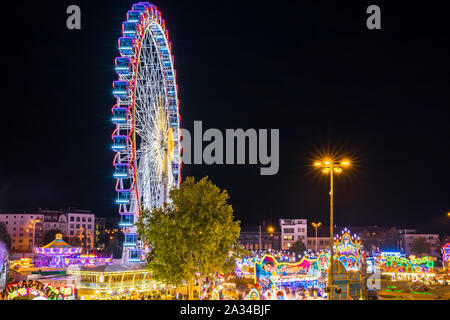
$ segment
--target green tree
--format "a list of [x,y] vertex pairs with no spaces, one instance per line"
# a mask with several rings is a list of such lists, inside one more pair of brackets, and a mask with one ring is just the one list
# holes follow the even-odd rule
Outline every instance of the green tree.
[[6,225],[2,222],[0,222],[0,242],[3,242],[9,250],[11,247],[11,242],[12,242],[10,234],[8,232]]
[[237,242],[240,232],[240,221],[234,221],[233,210],[231,205],[226,202],[229,198],[226,190],[222,191],[205,177],[196,183],[194,178],[188,178],[179,188],[170,191],[171,204],[165,204],[164,207],[142,212],[137,223],[138,233],[141,239],[152,249],[148,259],[148,266],[152,271],[152,276],[157,280],[173,285],[189,284],[189,299],[193,300],[193,285],[199,273],[201,279],[215,274],[216,272],[225,273],[233,271],[236,258],[241,255],[241,249]]
[[300,239],[297,240],[297,241],[293,243],[291,247],[290,246],[289,251],[294,252],[296,255],[303,254],[304,251],[306,251],[306,248],[302,240]]
[[424,238],[418,237],[419,238],[415,238],[411,244],[410,250],[416,255],[418,256],[430,254],[431,250],[429,243]]

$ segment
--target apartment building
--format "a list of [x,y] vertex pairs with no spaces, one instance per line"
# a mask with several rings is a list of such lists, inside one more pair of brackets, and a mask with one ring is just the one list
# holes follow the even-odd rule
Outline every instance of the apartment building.
[[[21,214],[15,213],[0,213],[0,221],[5,224],[12,239],[11,250],[19,252],[31,252],[33,245],[33,225],[34,227],[34,246],[41,246],[46,245],[43,241],[43,237],[45,233],[51,230],[59,230],[62,234],[70,239],[77,238],[83,243],[83,247],[89,250],[94,250],[95,228],[95,214],[89,210],[79,210],[75,209],[61,210],[44,210],[40,209],[35,213],[25,213]],[[32,221],[40,221],[34,223]]]
[[307,219],[280,219],[281,239],[281,250],[289,250],[293,243],[301,239],[306,246],[307,240]]
[[429,253],[433,256],[440,256],[441,245],[440,240],[438,234],[431,234],[419,233],[414,229],[398,229],[398,241],[400,250],[404,251],[406,255],[411,255],[415,254],[411,250],[412,243],[415,239],[420,238],[425,239],[428,244],[429,244],[431,252]]
[[[39,245],[41,244],[44,232],[43,222],[44,218],[42,214],[38,213],[30,214],[24,213],[20,214],[16,213],[2,213],[0,216],[0,222],[3,222],[6,226],[8,232],[11,237],[11,251],[24,252],[31,252],[33,245],[33,230],[34,232],[34,237],[35,245]],[[40,222],[34,224],[34,221],[39,220]]]
[[66,213],[68,223],[67,234],[68,238],[72,238],[76,237],[80,239],[86,249],[92,250],[94,249],[95,239],[95,215],[92,211],[88,210],[81,210],[69,209]]
[[317,249],[317,252],[328,250],[330,249],[330,228],[325,226],[322,226],[317,229],[317,238],[316,236],[316,232],[315,228],[309,228],[308,230],[308,234],[307,243],[305,244],[307,249],[314,251]]

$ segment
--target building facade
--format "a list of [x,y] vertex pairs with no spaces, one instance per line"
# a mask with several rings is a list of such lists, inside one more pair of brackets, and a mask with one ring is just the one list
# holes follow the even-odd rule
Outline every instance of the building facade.
[[248,228],[241,231],[238,241],[245,249],[250,250],[269,250],[267,249],[280,250],[281,248],[281,232],[273,231],[274,232],[263,231],[259,232],[259,228],[258,227],[254,228]]
[[[11,251],[22,252],[31,252],[33,244],[33,230],[34,232],[34,237],[35,245],[41,245],[44,232],[44,225],[43,227],[44,216],[39,213],[30,214],[24,213],[20,214],[4,213],[0,215],[0,222],[2,222],[6,225],[8,232],[11,237]],[[33,224],[32,220],[38,220],[41,222]]]
[[430,255],[437,257],[441,255],[440,248],[441,250],[441,243],[438,234],[430,234],[418,233],[413,229],[398,230],[399,236],[398,238],[400,250],[404,252],[407,256],[416,254],[410,250],[415,239],[420,238],[424,239],[429,245],[431,250]]
[[94,245],[97,251],[98,250],[104,250],[106,245],[105,236],[106,238],[105,228],[106,230],[106,219],[102,217],[96,217],[95,220],[95,236]]
[[[315,228],[309,228],[308,230],[308,234],[307,243],[305,244],[306,248],[311,250],[315,252],[317,248],[317,252],[328,250],[330,249],[330,229],[331,228],[322,226],[317,229],[317,238],[316,236],[316,232]],[[317,247],[316,245],[317,242]]]
[[92,211],[88,210],[79,210],[69,209],[66,214],[68,221],[68,231],[67,235],[69,238],[78,238],[80,241],[83,247],[89,250],[93,250],[95,241],[95,215]]
[[293,243],[301,239],[306,247],[307,239],[307,219],[280,219],[281,239],[281,250],[289,250]]
[[63,236],[68,236],[67,231],[68,231],[67,220],[67,216],[60,211],[40,210],[39,212],[43,217],[43,227],[45,232],[46,232],[50,230],[59,230],[62,235],[63,233]]
[[[4,222],[12,239],[11,247],[11,251],[22,252],[31,252],[33,245],[33,230],[34,232],[34,246],[44,246],[43,240],[45,233],[51,230],[59,230],[59,232],[70,239],[78,238],[80,243],[88,250],[94,250],[95,228],[95,215],[92,211],[86,210],[79,210],[73,209],[56,211],[39,209],[37,213],[25,213],[21,214],[13,213],[4,213],[0,214],[0,222]],[[33,224],[32,221],[40,221]]]

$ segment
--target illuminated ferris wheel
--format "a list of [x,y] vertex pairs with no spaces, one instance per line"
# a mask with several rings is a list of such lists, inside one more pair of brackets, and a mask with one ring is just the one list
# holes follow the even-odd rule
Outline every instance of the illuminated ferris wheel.
[[115,68],[119,79],[113,83],[113,93],[117,101],[112,110],[113,115],[112,120],[116,127],[112,135],[113,144],[112,148],[116,153],[113,163],[115,172],[117,198],[116,202],[119,206],[120,224],[125,236],[123,252],[123,262],[141,262],[143,249],[138,237],[135,223],[140,210],[149,209],[162,206],[167,201],[170,189],[179,185],[181,180],[181,163],[180,122],[178,92],[171,45],[165,23],[157,7],[147,2],[140,2],[133,5],[122,25],[123,36],[119,38],[118,44],[120,56],[115,59]]

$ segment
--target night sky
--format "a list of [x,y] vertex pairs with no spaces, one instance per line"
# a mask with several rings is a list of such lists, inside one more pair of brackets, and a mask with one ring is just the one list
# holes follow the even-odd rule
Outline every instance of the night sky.
[[[450,38],[448,10],[441,1],[386,1],[273,1],[159,1],[154,3],[163,13],[173,46],[180,90],[182,128],[193,129],[193,120],[202,120],[204,128],[257,128],[280,129],[280,170],[277,176],[259,176],[260,166],[184,166],[183,176],[209,176],[214,183],[229,191],[236,217],[246,226],[275,222],[280,218],[302,218],[328,223],[328,179],[313,171],[310,165],[317,150],[331,149],[353,157],[357,163],[354,168],[336,179],[335,222],[341,226],[369,225],[410,227],[429,232],[449,232],[450,226],[446,213],[450,210]],[[97,215],[116,218],[111,142],[110,136],[114,127],[110,120],[113,103],[112,82],[117,78],[113,69],[122,24],[133,1],[41,1],[2,2],[2,83],[2,144],[0,162],[0,210],[13,211],[74,207],[93,210]],[[82,12],[82,31],[69,31],[66,27],[66,8],[72,4],[80,5]],[[382,30],[371,31],[366,28],[366,8],[372,4],[380,5],[382,12]]]

